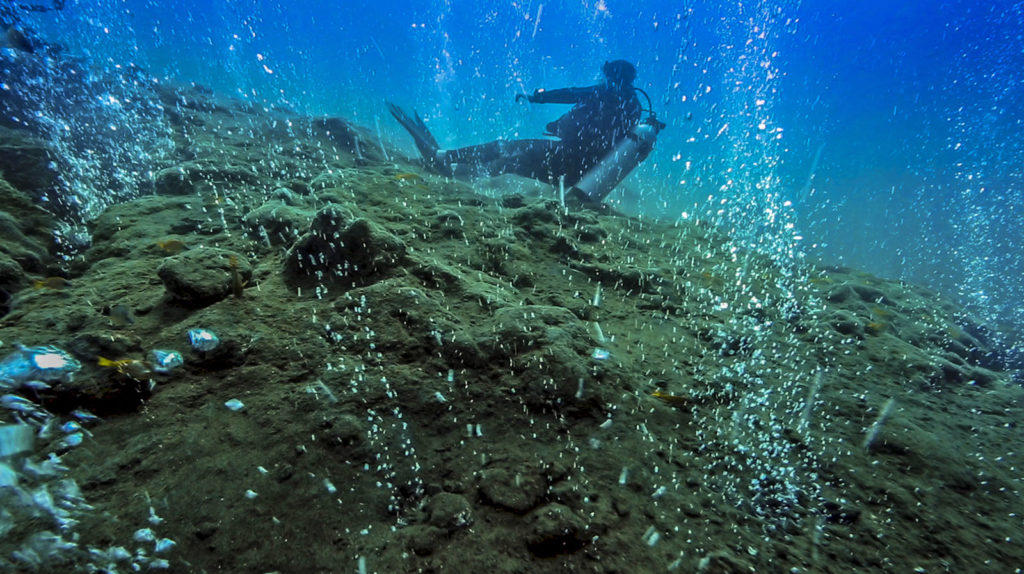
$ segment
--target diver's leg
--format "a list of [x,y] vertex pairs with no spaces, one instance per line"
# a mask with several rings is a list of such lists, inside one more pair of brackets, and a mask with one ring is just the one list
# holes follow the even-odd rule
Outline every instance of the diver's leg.
[[468,166],[472,165],[479,166],[489,163],[503,156],[506,148],[510,142],[503,140],[498,140],[492,142],[464,147],[451,150],[443,150],[438,154],[437,159],[443,163],[448,164],[458,164]]
[[561,143],[555,140],[535,139],[515,140],[500,160],[494,162],[493,167],[503,173],[510,173],[552,184],[556,183],[561,172],[559,168],[561,153]]
[[391,102],[386,102],[388,109],[393,116],[413,138],[416,146],[419,151],[428,164],[433,165],[437,162],[438,151],[440,146],[418,114],[414,113],[412,117],[399,107]]
[[474,178],[497,175],[504,172],[494,165],[508,153],[511,142],[504,139],[490,142],[449,150],[439,150],[436,155],[437,163],[446,167],[454,176]]
[[502,140],[441,152],[437,158],[444,163],[458,166],[458,172],[489,176],[511,173],[550,183],[557,180],[558,173],[554,166],[558,160],[558,141],[543,139],[527,139],[523,140]]

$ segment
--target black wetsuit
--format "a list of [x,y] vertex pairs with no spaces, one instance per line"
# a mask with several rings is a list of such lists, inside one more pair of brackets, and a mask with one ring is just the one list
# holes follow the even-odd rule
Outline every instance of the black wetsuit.
[[547,135],[556,136],[557,140],[545,139],[503,140],[447,151],[440,160],[458,173],[489,176],[511,173],[555,184],[562,175],[566,187],[572,186],[636,125],[641,116],[641,105],[631,85],[617,90],[603,84],[591,87],[569,88],[548,91],[538,90],[527,99],[534,103],[575,104],[571,111],[547,125]]

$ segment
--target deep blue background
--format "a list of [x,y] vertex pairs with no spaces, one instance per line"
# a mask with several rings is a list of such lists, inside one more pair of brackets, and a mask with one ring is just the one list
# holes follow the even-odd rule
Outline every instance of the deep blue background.
[[385,138],[413,148],[381,106],[385,97],[422,111],[442,145],[464,145],[498,137],[532,137],[563,110],[557,106],[529,106],[512,101],[518,91],[593,83],[605,59],[625,58],[638,64],[639,85],[650,93],[657,111],[670,127],[645,165],[622,188],[622,208],[674,218],[683,212],[710,215],[721,200],[766,191],[738,179],[767,178],[769,191],[792,203],[789,219],[796,222],[804,251],[814,259],[842,263],[931,286],[953,295],[992,321],[1023,324],[1024,222],[1024,114],[1024,4],[1019,2],[919,1],[690,2],[639,0],[577,1],[286,2],[108,1],[70,3],[62,14],[32,17],[41,32],[104,66],[134,62],[156,76],[196,82],[255,101],[284,104],[303,112],[344,116],[380,130]]

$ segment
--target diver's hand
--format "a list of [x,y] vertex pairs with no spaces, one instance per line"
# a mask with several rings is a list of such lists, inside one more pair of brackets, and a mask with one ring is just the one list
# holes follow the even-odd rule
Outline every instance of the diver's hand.
[[532,101],[532,97],[529,95],[524,93],[520,93],[515,96],[515,101],[518,103],[522,101],[523,100]]

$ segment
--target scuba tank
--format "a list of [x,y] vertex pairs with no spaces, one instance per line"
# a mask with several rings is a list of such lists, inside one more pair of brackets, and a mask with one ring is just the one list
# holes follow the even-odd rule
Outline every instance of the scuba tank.
[[667,126],[657,118],[651,107],[650,98],[642,89],[634,88],[648,99],[648,116],[640,122],[590,169],[582,177],[569,191],[593,203],[599,203],[641,162],[647,157],[652,150],[658,133]]

